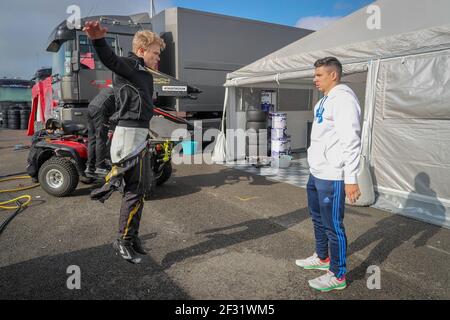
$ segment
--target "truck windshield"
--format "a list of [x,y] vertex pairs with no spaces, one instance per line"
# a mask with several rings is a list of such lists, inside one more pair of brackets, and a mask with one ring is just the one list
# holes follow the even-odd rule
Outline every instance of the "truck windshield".
[[73,41],[66,41],[60,46],[59,51],[53,54],[52,73],[53,75],[66,76],[71,74],[71,65],[72,51]]
[[[100,61],[90,40],[84,35],[80,35],[79,38],[80,67],[80,69],[101,70],[108,70]],[[114,52],[116,51],[116,42],[115,38],[107,37],[105,39]]]

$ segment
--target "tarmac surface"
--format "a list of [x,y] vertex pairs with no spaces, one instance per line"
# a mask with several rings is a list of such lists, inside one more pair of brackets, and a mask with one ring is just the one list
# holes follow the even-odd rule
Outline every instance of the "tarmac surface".
[[[263,177],[217,165],[180,165],[174,167],[173,177],[164,185],[158,188],[154,200],[146,202],[141,223],[140,234],[149,253],[140,265],[132,265],[115,256],[111,245],[116,236],[121,196],[117,192],[104,204],[90,200],[89,195],[92,186],[80,184],[72,197],[56,198],[45,193],[40,187],[12,194],[0,193],[0,202],[21,194],[33,195],[32,204],[17,216],[0,235],[0,299],[243,299],[281,300],[376,299],[450,299],[450,230],[370,208],[347,207],[345,221],[348,240],[348,288],[340,292],[319,293],[308,287],[308,280],[322,275],[322,271],[307,271],[294,266],[295,259],[309,257],[314,251],[314,238],[311,220],[307,211],[306,190],[291,185],[270,181]],[[25,171],[28,150],[13,150],[17,144],[30,145],[30,140],[23,131],[0,130],[0,176]],[[69,266],[79,266],[81,273],[81,290],[69,290],[66,285],[71,274],[67,272]],[[374,274],[366,272],[371,265],[380,269],[380,289],[369,289]],[[32,184],[27,181],[1,182],[0,189]],[[0,210],[0,224],[13,212]]]

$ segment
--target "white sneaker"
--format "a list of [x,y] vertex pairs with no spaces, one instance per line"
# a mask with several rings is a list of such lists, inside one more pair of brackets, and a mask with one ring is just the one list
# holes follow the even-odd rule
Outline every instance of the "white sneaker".
[[323,261],[318,257],[317,253],[314,253],[314,255],[308,258],[301,260],[296,260],[296,265],[305,269],[310,270],[329,270],[330,264],[330,259],[328,258],[327,260]]
[[334,290],[342,290],[346,288],[346,281],[344,276],[344,278],[340,280],[335,277],[334,273],[333,273],[329,271],[324,275],[315,279],[308,281],[310,287],[314,289],[318,290],[322,292],[328,292]]

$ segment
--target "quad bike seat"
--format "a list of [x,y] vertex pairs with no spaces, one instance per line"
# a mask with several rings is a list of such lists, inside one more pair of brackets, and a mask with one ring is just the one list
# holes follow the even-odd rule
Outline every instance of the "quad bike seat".
[[87,135],[87,129],[85,125],[71,120],[62,121],[55,119],[51,118],[47,120],[45,125],[45,129],[50,130],[59,130],[63,131],[63,134],[68,135]]
[[62,122],[62,128],[65,134],[74,135],[82,135],[86,133],[87,129],[85,125],[83,124],[77,123],[73,121],[66,121]]

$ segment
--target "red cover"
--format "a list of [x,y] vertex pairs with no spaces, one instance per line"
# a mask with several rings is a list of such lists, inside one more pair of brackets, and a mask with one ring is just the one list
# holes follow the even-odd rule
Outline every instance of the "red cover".
[[53,140],[49,143],[64,146],[74,149],[77,153],[82,159],[87,159],[88,155],[87,147],[85,144],[78,142],[66,140]]
[[52,109],[54,106],[54,102],[52,98],[52,78],[51,76],[35,84],[32,89],[32,107],[28,123],[28,128],[27,135],[31,137],[34,133],[34,125],[35,121],[39,120],[43,123],[50,117]]

